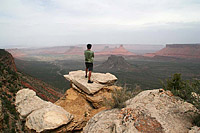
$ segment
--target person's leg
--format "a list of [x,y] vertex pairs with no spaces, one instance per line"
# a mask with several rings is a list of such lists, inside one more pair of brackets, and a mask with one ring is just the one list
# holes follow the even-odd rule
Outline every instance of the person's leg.
[[91,76],[93,69],[93,63],[90,63],[89,66],[88,70],[89,72],[88,79],[88,83],[93,83],[93,81],[91,81]]
[[85,73],[85,78],[87,78],[88,68],[85,69],[86,75]]
[[91,80],[91,72],[93,71],[89,71],[88,80],[91,81],[90,78]]
[[86,69],[85,70],[85,78],[87,78],[88,69],[89,67],[87,62],[85,62]]

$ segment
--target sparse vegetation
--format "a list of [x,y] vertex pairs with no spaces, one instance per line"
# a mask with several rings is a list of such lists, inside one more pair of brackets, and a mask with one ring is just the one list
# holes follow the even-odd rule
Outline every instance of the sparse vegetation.
[[114,89],[113,93],[112,91],[112,95],[111,99],[108,99],[104,98],[104,105],[107,106],[107,107],[112,109],[113,108],[118,108],[120,109],[125,107],[126,105],[125,101],[127,101],[127,100],[132,98],[140,92],[141,90],[139,86],[136,86],[135,89],[131,89],[126,87],[125,85],[122,89]]
[[[180,97],[186,101],[193,104],[199,111],[200,107],[200,80],[196,79],[190,80],[182,80],[181,75],[182,74],[176,73],[171,78],[167,79],[166,78],[166,82],[162,82],[163,88],[166,90],[170,90],[175,96],[179,96]],[[198,112],[197,115],[194,119],[193,123],[198,126],[200,126],[200,115]]]

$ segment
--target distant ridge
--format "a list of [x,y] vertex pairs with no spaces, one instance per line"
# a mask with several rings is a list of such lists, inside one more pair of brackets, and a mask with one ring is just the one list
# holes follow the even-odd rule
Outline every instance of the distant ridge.
[[200,58],[200,44],[166,44],[166,47],[155,53],[153,53],[145,54],[144,56],[152,57],[157,56],[166,56],[170,57],[185,58],[191,59],[194,58],[194,59],[196,58]]
[[71,46],[64,54],[69,55],[83,55],[84,51],[82,47],[75,46]]

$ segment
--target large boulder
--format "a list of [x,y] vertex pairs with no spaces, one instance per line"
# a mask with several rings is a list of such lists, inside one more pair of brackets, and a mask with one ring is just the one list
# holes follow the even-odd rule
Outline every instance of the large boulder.
[[72,119],[74,117],[71,114],[66,111],[61,107],[54,104],[48,104],[50,105],[45,108],[42,108],[37,110],[33,112],[28,116],[26,120],[26,124],[25,124],[29,129],[33,129],[37,131],[35,132],[40,132],[45,130],[49,130],[57,128],[62,125],[68,124]]
[[102,88],[109,85],[113,85],[117,80],[117,78],[113,75],[109,73],[103,74],[105,73],[92,73],[91,80],[95,82],[91,84],[87,83],[87,78],[85,78],[85,71],[79,70],[80,71],[75,71],[69,72],[69,74],[68,75],[64,75],[65,78],[82,90],[88,94],[93,94],[97,92]]
[[184,133],[188,132],[190,127],[192,127],[192,116],[196,113],[192,113],[198,110],[191,104],[183,101],[183,100],[172,95],[173,94],[169,91],[160,90],[156,89],[157,90],[150,90],[144,91],[140,93],[136,96],[126,102],[127,106],[122,109],[114,109],[98,113],[93,117],[89,120],[86,126],[83,131],[84,133],[117,132],[125,132],[129,133],[134,132],[146,132],[163,133],[161,132],[170,133]]
[[41,132],[46,130],[53,129],[57,128],[61,126],[69,123],[73,118],[73,116],[61,107],[54,104],[50,102],[45,101],[39,98],[33,90],[27,89],[21,89],[23,90],[19,90],[16,95],[16,100],[15,102],[16,108],[19,113],[21,117],[21,119],[25,119],[26,121],[26,125],[30,130],[32,129],[36,131],[37,132]]

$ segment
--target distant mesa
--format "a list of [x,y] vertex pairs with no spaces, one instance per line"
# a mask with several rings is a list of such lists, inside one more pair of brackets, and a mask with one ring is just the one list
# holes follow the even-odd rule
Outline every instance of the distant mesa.
[[127,50],[122,46],[124,45],[120,45],[120,47],[118,48],[110,48],[107,46],[105,46],[105,47],[102,51],[94,53],[96,54],[94,55],[137,55]]
[[107,61],[106,61],[100,65],[95,68],[95,69],[99,70],[103,70],[118,71],[122,70],[125,71],[130,71],[134,69],[124,58],[125,57],[120,56],[112,55],[109,57],[108,57]]
[[200,44],[167,44],[166,47],[155,53],[150,53],[143,55],[147,57],[164,56],[170,57],[185,58],[191,59],[194,58],[200,58]]

